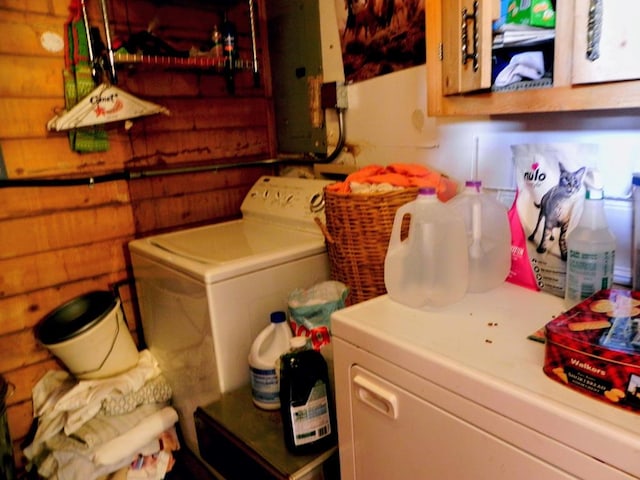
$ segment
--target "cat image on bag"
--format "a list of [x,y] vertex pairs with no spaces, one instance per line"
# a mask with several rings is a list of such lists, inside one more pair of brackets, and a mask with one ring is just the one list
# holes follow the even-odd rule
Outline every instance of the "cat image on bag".
[[581,189],[582,181],[586,168],[582,167],[573,172],[567,170],[561,162],[559,162],[560,175],[558,183],[547,191],[543,196],[539,204],[534,202],[535,207],[540,209],[535,228],[529,236],[528,240],[535,243],[535,236],[543,223],[542,233],[536,251],[542,253],[546,252],[548,243],[554,241],[553,230],[558,227],[560,231],[558,242],[562,260],[567,261],[567,249],[566,238],[573,205],[573,198]]

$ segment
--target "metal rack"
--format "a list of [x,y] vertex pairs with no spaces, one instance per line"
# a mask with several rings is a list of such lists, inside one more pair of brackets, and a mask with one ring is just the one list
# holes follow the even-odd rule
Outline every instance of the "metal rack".
[[[201,57],[177,57],[154,55],[126,54],[117,53],[113,50],[113,46],[107,0],[100,0],[101,9],[107,49],[106,68],[112,84],[117,84],[117,77],[116,64],[135,64],[154,65],[167,68],[196,68],[209,69],[218,73],[224,73],[227,77],[229,90],[233,90],[233,75],[236,70],[253,70],[254,84],[257,88],[260,83],[260,75],[258,63],[255,16],[255,0],[247,0],[249,12],[251,47],[251,60],[238,58],[231,62],[223,58]],[[85,0],[82,0],[83,10],[85,5]]]

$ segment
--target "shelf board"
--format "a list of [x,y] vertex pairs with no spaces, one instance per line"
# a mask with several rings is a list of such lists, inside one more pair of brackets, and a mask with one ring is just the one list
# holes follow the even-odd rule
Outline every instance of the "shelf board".
[[[224,71],[226,67],[225,58],[217,57],[200,56],[194,57],[177,57],[153,55],[118,53],[114,53],[114,60],[117,65],[139,65],[169,68],[202,69],[209,69],[220,72]],[[249,60],[237,59],[234,63],[235,70],[253,70],[253,62]]]

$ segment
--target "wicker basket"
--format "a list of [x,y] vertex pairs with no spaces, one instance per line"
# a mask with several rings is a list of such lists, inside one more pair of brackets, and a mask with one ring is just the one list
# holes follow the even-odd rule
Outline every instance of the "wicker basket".
[[[399,207],[416,198],[419,188],[410,188],[383,193],[360,194],[352,193],[336,193],[324,188],[325,204],[326,226],[323,230],[330,262],[331,278],[342,282],[349,287],[350,293],[346,300],[346,304],[354,304],[386,293],[384,281],[384,262],[396,211]],[[403,235],[407,235],[408,223],[403,228]]]

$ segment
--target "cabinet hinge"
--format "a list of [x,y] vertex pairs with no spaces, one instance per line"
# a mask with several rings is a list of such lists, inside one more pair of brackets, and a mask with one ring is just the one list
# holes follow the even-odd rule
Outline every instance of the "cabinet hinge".
[[443,43],[439,43],[438,53],[439,55],[439,60],[442,61],[443,61]]

